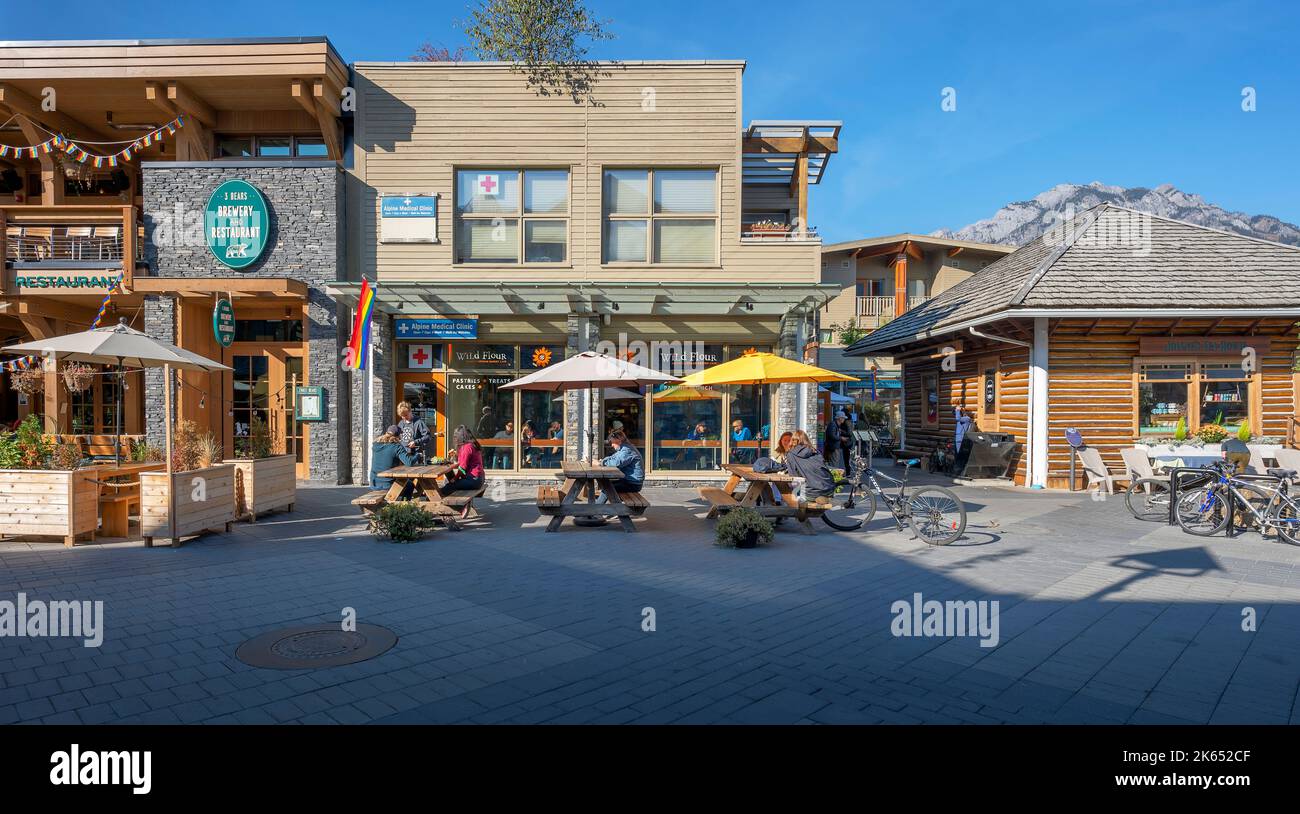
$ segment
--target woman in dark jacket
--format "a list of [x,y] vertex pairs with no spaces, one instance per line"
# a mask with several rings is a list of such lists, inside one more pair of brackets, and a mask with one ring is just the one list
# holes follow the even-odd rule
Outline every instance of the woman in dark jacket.
[[806,500],[832,496],[835,486],[833,478],[825,460],[817,451],[806,433],[800,430],[793,433],[792,444],[785,457],[785,462],[788,474],[794,477],[803,478],[805,482],[804,493]]
[[400,466],[411,465],[412,458],[401,443],[398,429],[394,424],[376,439],[372,447],[370,483],[373,489],[389,489],[392,485],[392,479],[379,477],[378,473]]

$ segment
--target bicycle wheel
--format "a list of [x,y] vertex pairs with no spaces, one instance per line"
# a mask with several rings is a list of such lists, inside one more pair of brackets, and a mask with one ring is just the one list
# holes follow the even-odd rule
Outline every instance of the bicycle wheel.
[[965,506],[955,493],[942,487],[923,487],[908,497],[908,523],[916,535],[930,545],[946,545],[962,537],[966,524]]
[[[852,489],[852,494],[846,497],[844,504],[828,510],[821,515],[823,522],[835,529],[842,531],[853,531],[862,527],[874,517],[877,506],[876,495],[860,485]],[[846,505],[851,501],[853,506]]]
[[1169,502],[1170,494],[1169,481],[1151,478],[1134,480],[1125,494],[1125,504],[1136,519],[1148,521],[1168,521],[1170,506]]
[[1211,536],[1220,532],[1226,527],[1228,521],[1227,496],[1219,485],[1192,490],[1180,496],[1176,512],[1176,518],[1180,527],[1188,533],[1199,536]]
[[1295,545],[1300,545],[1300,504],[1288,496],[1278,507],[1274,516],[1280,523],[1278,530],[1280,537],[1289,543]]

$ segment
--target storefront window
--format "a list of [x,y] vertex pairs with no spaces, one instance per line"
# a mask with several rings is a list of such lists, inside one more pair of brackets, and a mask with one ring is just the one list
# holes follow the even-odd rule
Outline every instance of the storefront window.
[[120,385],[117,373],[114,371],[108,374],[98,377],[98,382],[101,389],[101,408],[100,412],[102,420],[101,426],[105,433],[115,433],[117,429],[117,403]]
[[514,391],[499,389],[514,379],[513,375],[483,373],[476,375],[454,375],[449,377],[448,390],[448,426],[453,428],[463,424],[472,431],[482,444],[485,468],[498,470],[514,468],[514,440],[517,432],[514,423]]
[[613,451],[611,446],[603,440],[615,429],[620,429],[626,434],[629,440],[643,455],[646,448],[645,398],[638,389],[628,388],[606,388],[603,392],[603,412],[602,447],[604,455],[610,455]]
[[235,324],[235,342],[303,342],[302,320],[270,320],[260,319],[246,320],[236,319]]
[[1201,424],[1210,423],[1221,425],[1230,433],[1235,432],[1242,423],[1249,423],[1249,402],[1250,376],[1244,372],[1240,363],[1206,363],[1201,365],[1200,399]]
[[235,457],[247,457],[251,455],[250,440],[253,419],[257,418],[269,425],[269,358],[263,354],[253,355],[235,355],[232,360],[233,398],[232,403]]
[[683,385],[661,385],[652,392],[652,403],[654,418],[654,453],[652,465],[656,469],[677,471],[688,470],[716,470],[721,463],[723,400],[724,393],[718,389],[706,387],[691,387]]
[[69,391],[69,425],[72,434],[92,434],[96,433],[95,422],[95,388],[92,386],[82,391]]
[[[287,454],[294,454],[297,463],[303,463],[305,459],[303,445],[303,441],[305,425],[295,419],[295,405],[296,393],[290,393],[288,398],[281,399],[281,403],[285,404],[283,419],[285,430],[284,448],[278,451]],[[303,356],[287,356],[285,360],[284,375],[292,389],[295,382],[300,386],[305,383],[303,363]]]
[[551,469],[558,468],[563,457],[564,413],[564,395],[543,391],[520,391],[520,469]]
[[1191,375],[1190,364],[1146,364],[1139,367],[1139,434],[1173,435],[1180,420],[1187,421],[1189,431],[1194,432],[1196,428],[1190,425],[1188,392]]

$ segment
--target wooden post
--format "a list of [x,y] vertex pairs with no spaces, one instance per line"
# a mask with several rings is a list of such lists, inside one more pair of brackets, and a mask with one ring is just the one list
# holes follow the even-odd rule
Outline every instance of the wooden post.
[[895,291],[894,318],[901,316],[907,310],[908,296],[907,287],[908,257],[905,250],[899,253],[895,259],[894,272]]
[[168,500],[168,532],[172,545],[176,545],[175,532],[175,499],[172,480],[173,469],[172,444],[172,372],[170,364],[165,364],[164,369],[165,441],[166,481]]
[[5,209],[0,208],[0,295],[5,292],[7,285],[7,274],[4,270],[7,248],[6,242],[7,236],[7,213]]
[[122,238],[122,249],[123,255],[122,260],[123,288],[129,288],[132,281],[135,262],[137,235],[137,228],[134,205],[123,206],[122,227],[123,231]]

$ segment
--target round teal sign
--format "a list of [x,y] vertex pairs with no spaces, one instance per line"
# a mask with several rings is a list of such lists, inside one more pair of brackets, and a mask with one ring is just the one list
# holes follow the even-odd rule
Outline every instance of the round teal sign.
[[213,330],[216,341],[223,347],[229,347],[235,339],[235,319],[232,305],[229,300],[218,300],[214,306],[213,315]]
[[258,189],[246,181],[236,179],[224,182],[214,191],[208,202],[205,213],[205,229],[207,245],[218,261],[231,268],[240,269],[249,266],[258,259],[266,247],[269,231],[269,215],[265,200]]

